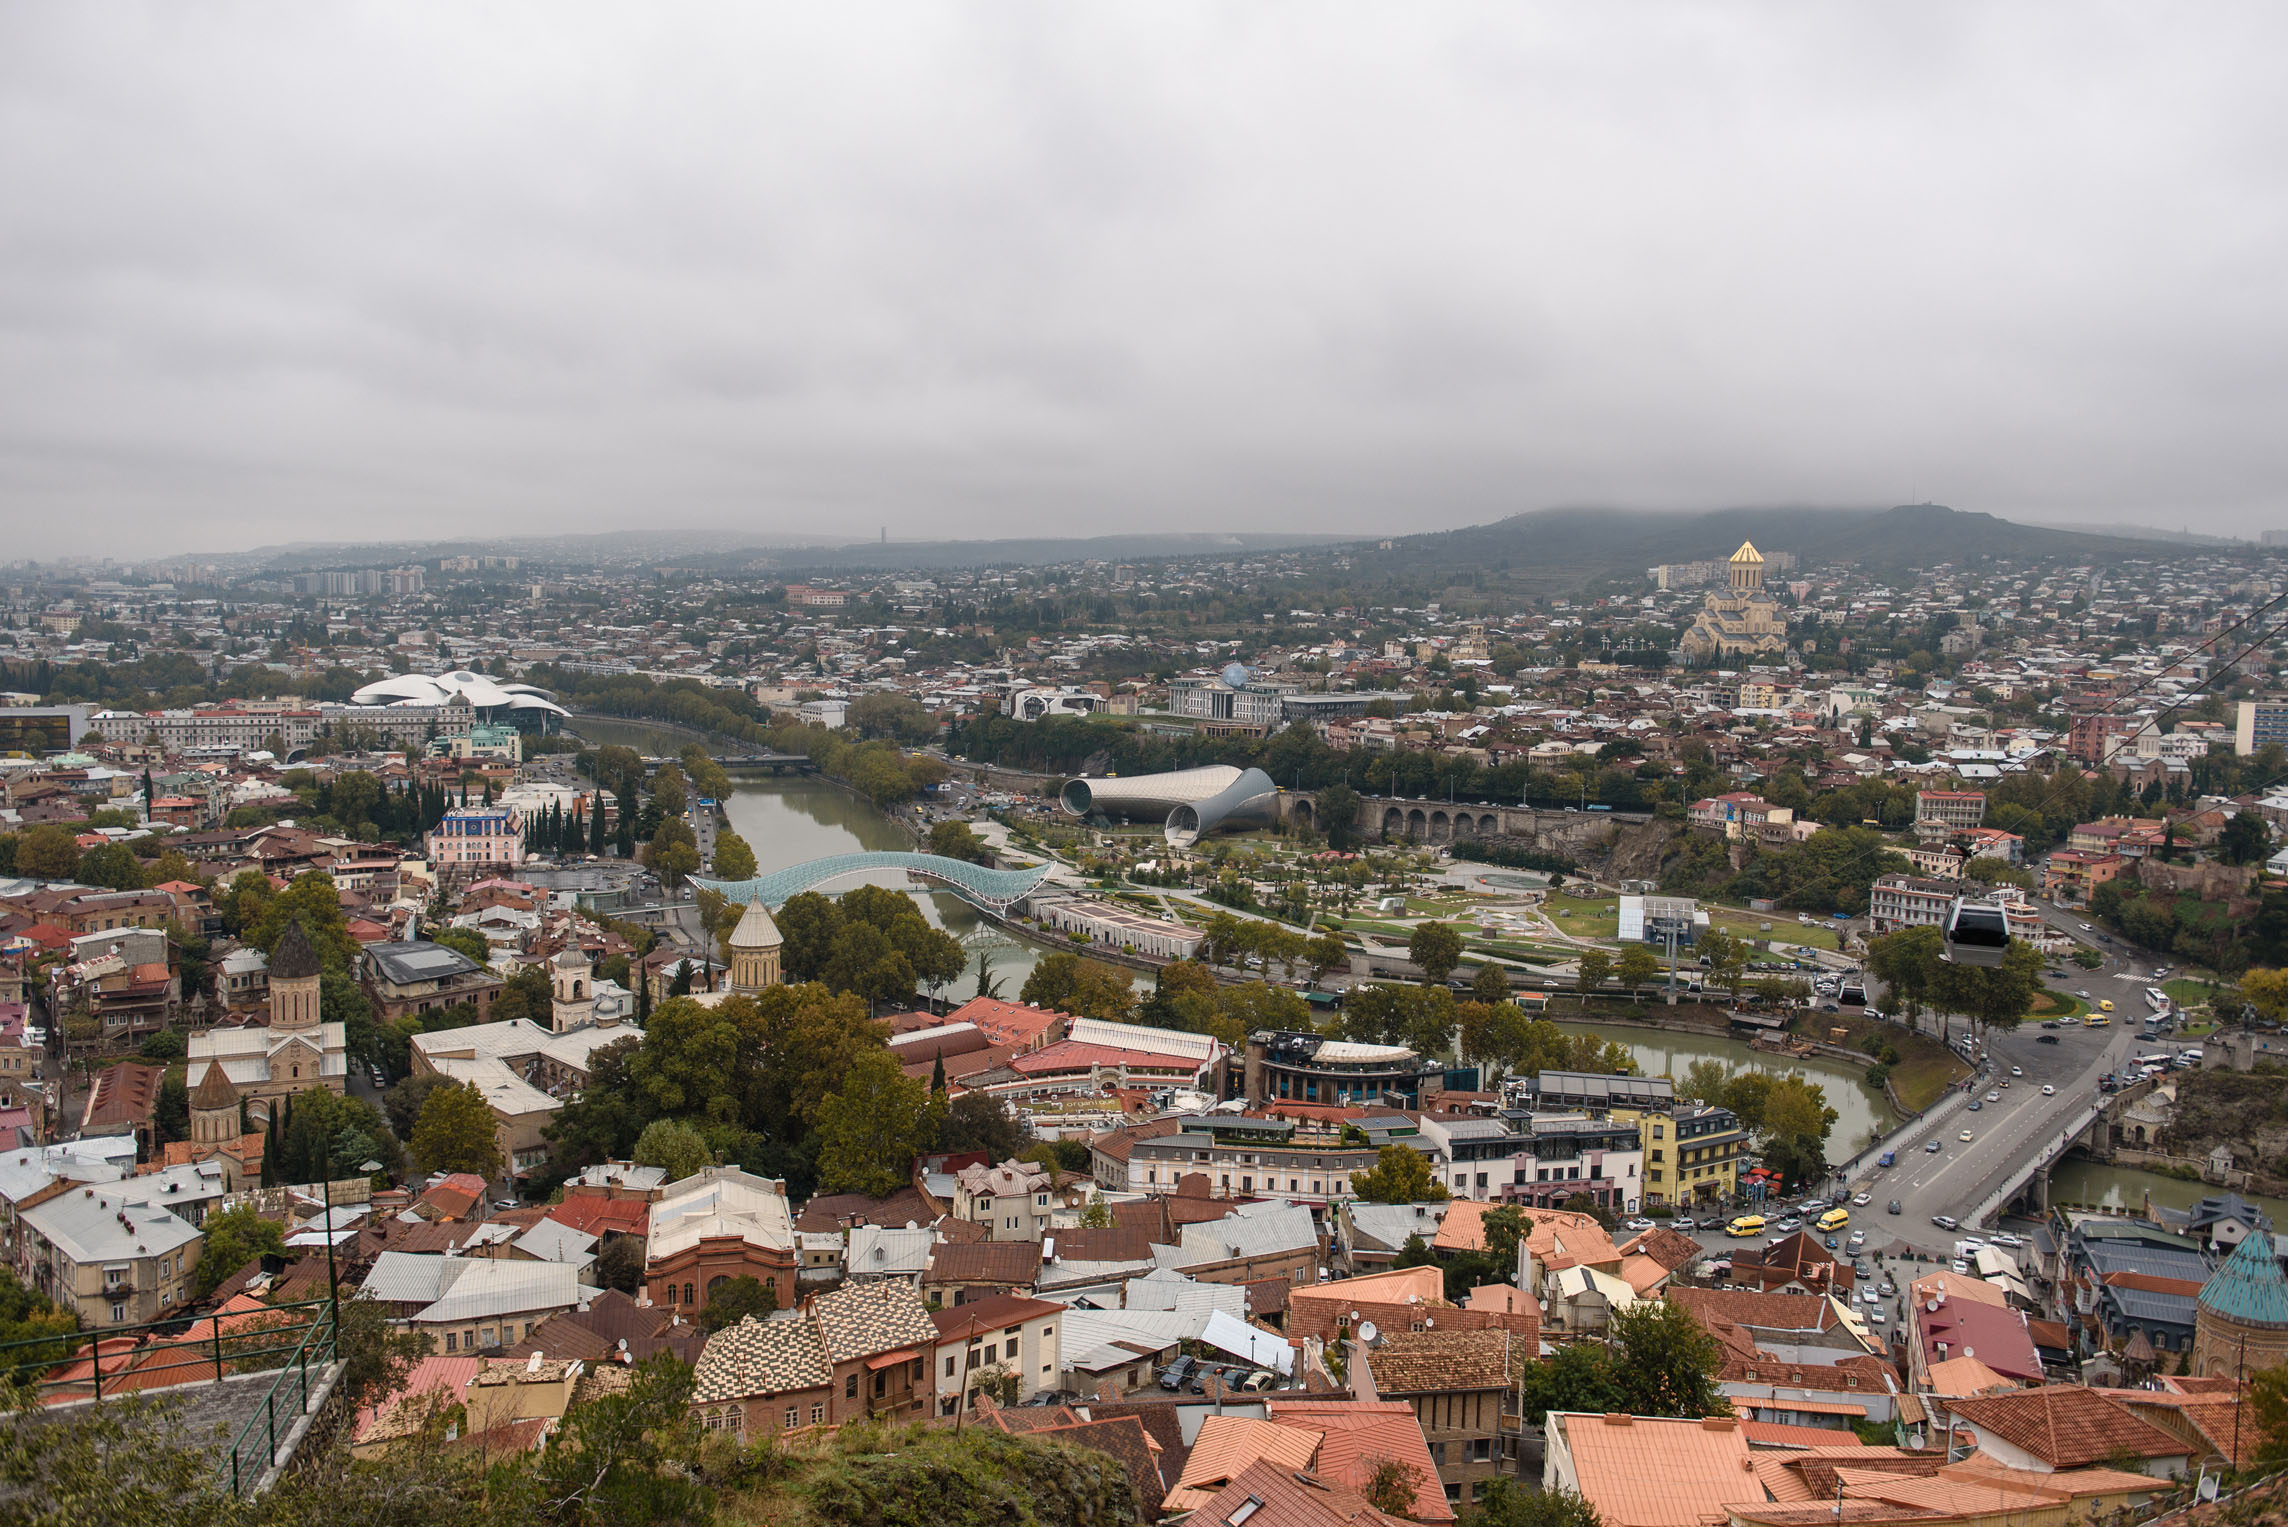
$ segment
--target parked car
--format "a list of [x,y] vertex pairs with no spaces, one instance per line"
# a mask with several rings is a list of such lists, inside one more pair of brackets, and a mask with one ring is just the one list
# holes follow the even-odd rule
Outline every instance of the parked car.
[[1623,1222],[1625,1229],[1638,1232],[1648,1231],[1656,1227],[1652,1220],[1636,1216]]
[[1870,1324],[1880,1327],[1886,1324],[1888,1317],[1882,1309],[1878,1308],[1870,1311],[1866,1317]]
[[1884,1298],[1889,1298],[1894,1296],[1896,1292],[1896,1286],[1890,1280],[1886,1279],[1880,1283],[1878,1290],[1879,1295]]
[[1158,1386],[1166,1391],[1180,1392],[1199,1366],[1196,1359],[1188,1355],[1181,1355],[1161,1371]]
[[[1670,1222],[1670,1228],[1681,1231],[1689,1231],[1699,1228],[1698,1224],[1692,1217],[1679,1215],[1672,1218]],[[1712,1228],[1715,1223],[1711,1221]]]
[[1958,1275],[1967,1275],[1971,1270],[1966,1260],[1957,1257],[1950,1264],[1950,1271]]

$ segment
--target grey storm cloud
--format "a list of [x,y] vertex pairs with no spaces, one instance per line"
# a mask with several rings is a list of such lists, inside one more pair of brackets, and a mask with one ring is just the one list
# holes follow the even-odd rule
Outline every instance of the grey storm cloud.
[[2288,16],[2279,6],[1960,5],[1119,4],[33,4],[0,8],[0,519],[13,555],[96,550],[134,556],[299,539],[713,525],[730,535],[977,536],[1139,529],[1418,530],[1567,502],[1674,508],[1934,499],[2003,514],[2248,530],[2282,521],[2288,95],[2277,87]]

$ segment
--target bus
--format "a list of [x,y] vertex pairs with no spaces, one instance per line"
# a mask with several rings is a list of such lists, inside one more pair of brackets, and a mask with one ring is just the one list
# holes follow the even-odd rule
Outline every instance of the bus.
[[1847,1208],[1838,1206],[1821,1215],[1816,1222],[1816,1228],[1823,1233],[1830,1233],[1843,1229],[1849,1224],[1850,1216]]
[[2165,992],[2158,988],[2147,988],[2143,994],[2149,1006],[2155,1010],[2157,1014],[2166,1015],[2170,1007],[2170,999]]
[[1762,1216],[1750,1214],[1735,1218],[1725,1227],[1727,1235],[1736,1238],[1744,1238],[1758,1236],[1764,1231],[1765,1221]]

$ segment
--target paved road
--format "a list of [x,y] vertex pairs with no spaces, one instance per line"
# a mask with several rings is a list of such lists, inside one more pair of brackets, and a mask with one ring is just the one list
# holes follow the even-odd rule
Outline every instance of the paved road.
[[[1930,1222],[1934,1214],[1965,1218],[2030,1158],[2041,1152],[2100,1095],[2097,1079],[2151,1043],[2141,1031],[2151,967],[2097,942],[2072,914],[2044,908],[2049,925],[2104,955],[2103,965],[2087,972],[2068,962],[2052,966],[2068,973],[2068,980],[2048,983],[2057,989],[2115,1001],[2112,1026],[2095,1030],[2079,1024],[2046,1030],[2034,1023],[1994,1035],[1983,1059],[1985,1069],[1969,1097],[1957,1093],[1928,1112],[1922,1124],[1905,1135],[1895,1168],[1865,1171],[1851,1180],[1852,1191],[1869,1191],[1875,1200],[1857,1219],[1893,1232],[1884,1237],[1935,1250],[1949,1246],[1953,1237]],[[1893,1198],[1902,1206],[1895,1218],[1884,1211]],[[1971,1096],[1981,1104],[1975,1113],[1968,1109]]]

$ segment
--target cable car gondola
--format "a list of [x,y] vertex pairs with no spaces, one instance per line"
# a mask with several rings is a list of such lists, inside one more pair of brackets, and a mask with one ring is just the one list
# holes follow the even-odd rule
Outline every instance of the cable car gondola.
[[1953,902],[1944,931],[1945,959],[1954,964],[1997,969],[2003,964],[2010,942],[2007,914],[2001,905],[1958,899]]

